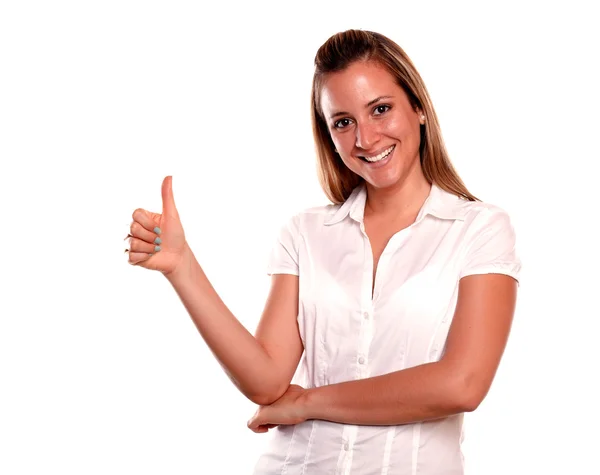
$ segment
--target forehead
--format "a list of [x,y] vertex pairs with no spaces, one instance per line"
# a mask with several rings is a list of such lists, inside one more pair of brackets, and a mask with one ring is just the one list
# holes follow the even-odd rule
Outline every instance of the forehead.
[[386,68],[375,62],[355,62],[342,71],[328,74],[323,84],[321,92],[321,107],[326,116],[339,110],[347,111],[355,107],[363,108],[372,100],[382,96],[407,97],[403,90],[397,83],[394,77]]

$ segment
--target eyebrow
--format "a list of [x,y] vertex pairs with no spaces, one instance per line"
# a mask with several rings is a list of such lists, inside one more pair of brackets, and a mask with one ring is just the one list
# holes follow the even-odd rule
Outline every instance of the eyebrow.
[[[380,96],[368,102],[365,107],[367,108],[375,104],[376,103],[385,99],[390,99],[394,97],[392,96],[387,95],[385,96]],[[349,112],[341,111],[330,116],[330,119],[333,119],[339,116],[348,115],[349,115]]]

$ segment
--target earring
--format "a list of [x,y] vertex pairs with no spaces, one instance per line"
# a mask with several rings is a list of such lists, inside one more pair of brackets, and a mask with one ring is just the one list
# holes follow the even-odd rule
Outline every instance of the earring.
[[424,124],[425,120],[425,115],[423,114],[421,114],[420,118],[421,124]]

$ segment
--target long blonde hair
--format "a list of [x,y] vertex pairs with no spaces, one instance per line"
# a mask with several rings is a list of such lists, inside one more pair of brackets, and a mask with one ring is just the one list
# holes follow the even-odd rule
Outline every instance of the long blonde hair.
[[334,204],[340,204],[348,198],[353,189],[363,181],[361,177],[348,169],[337,154],[321,109],[321,91],[327,74],[343,70],[356,61],[374,61],[385,67],[396,79],[398,84],[406,93],[414,109],[420,109],[426,118],[426,125],[421,125],[420,160],[424,175],[429,183],[435,182],[442,189],[471,201],[479,200],[469,192],[450,161],[442,136],[438,119],[423,81],[412,62],[401,47],[385,36],[374,32],[359,30],[348,30],[333,35],[318,50],[315,59],[315,71],[313,79],[311,99],[311,113],[313,133],[316,148],[319,180],[326,195]]

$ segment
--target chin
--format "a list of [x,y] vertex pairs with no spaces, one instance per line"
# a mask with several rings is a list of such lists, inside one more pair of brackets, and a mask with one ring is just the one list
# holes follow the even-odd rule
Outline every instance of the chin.
[[367,184],[376,189],[384,189],[401,188],[406,182],[415,182],[420,181],[423,177],[420,171],[420,164],[417,160],[415,163],[410,165],[405,162],[399,163],[389,163],[387,169],[373,170],[369,170],[361,175]]
[[399,174],[392,174],[385,176],[367,176],[364,181],[372,187],[377,189],[381,189],[392,188],[405,181],[405,177]]

